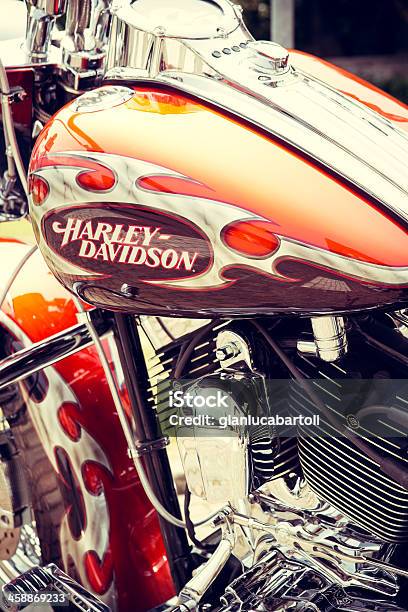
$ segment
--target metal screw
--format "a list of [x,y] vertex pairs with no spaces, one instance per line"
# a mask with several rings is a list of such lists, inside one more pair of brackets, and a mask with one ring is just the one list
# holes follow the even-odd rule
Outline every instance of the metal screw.
[[227,32],[224,28],[220,27],[217,28],[217,33],[220,37],[225,38],[229,37]]
[[136,297],[139,293],[137,288],[129,285],[125,283],[126,284],[123,284],[120,290],[120,292],[126,296],[131,297]]
[[224,346],[217,349],[215,354],[217,359],[220,361],[222,361],[229,358],[236,357],[240,352],[240,350],[236,343],[232,342]]
[[165,36],[166,32],[166,31],[165,27],[161,26],[159,26],[155,28],[154,31],[153,31],[156,36]]
[[353,429],[358,429],[360,425],[359,420],[353,415],[349,415],[346,417],[346,421],[349,427],[350,427]]

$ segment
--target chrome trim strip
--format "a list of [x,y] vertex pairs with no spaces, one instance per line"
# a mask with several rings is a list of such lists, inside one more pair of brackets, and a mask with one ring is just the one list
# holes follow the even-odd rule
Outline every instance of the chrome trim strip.
[[[92,340],[84,324],[78,324],[21,350],[5,358],[0,361],[0,389],[12,384],[14,384],[51,365],[92,345]],[[109,326],[104,322],[98,321],[97,325],[99,333],[103,336],[109,331]]]

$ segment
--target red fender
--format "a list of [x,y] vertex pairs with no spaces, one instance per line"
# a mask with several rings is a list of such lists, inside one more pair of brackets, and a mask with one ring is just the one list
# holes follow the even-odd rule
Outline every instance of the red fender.
[[[30,396],[22,385],[29,410],[48,457],[64,484],[64,472],[69,464],[76,483],[76,494],[72,496],[72,489],[65,487],[66,514],[61,527],[61,544],[65,563],[74,563],[78,574],[85,585],[115,610],[126,612],[132,610],[147,610],[174,596],[174,590],[156,513],[147,499],[128,455],[125,440],[96,350],[91,347],[65,359],[44,371],[42,388]],[[70,295],[52,276],[37,251],[25,264],[14,282],[0,313],[1,325],[20,343],[27,344],[40,341],[77,323],[75,306]],[[0,255],[3,265],[0,270],[0,287],[4,288],[13,271],[30,248],[26,244],[0,239]]]

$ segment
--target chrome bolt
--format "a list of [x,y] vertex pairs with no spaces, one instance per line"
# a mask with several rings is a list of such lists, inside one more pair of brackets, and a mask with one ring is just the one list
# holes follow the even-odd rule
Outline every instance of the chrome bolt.
[[358,429],[360,425],[359,420],[353,415],[348,415],[346,418],[347,425],[351,428],[354,429]]
[[220,27],[218,27],[217,30],[218,37],[219,36],[223,38],[227,38],[228,37],[228,33],[227,32],[224,28]]
[[138,294],[138,289],[129,285],[125,282],[121,287],[120,292],[127,297],[136,297]]
[[215,354],[217,359],[220,361],[222,361],[226,359],[235,357],[240,354],[240,350],[237,344],[233,342],[230,343],[217,349]]
[[165,27],[161,26],[157,26],[153,31],[153,33],[157,36],[165,36],[166,32],[166,31]]

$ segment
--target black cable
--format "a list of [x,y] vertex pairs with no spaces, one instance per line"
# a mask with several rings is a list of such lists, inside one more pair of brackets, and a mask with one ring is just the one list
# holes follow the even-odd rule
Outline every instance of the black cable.
[[184,517],[188,535],[190,539],[195,546],[200,549],[208,552],[212,552],[216,549],[216,545],[207,544],[197,539],[195,532],[194,524],[191,518],[190,511],[191,493],[189,489],[188,484],[186,482],[184,497]]
[[385,344],[376,338],[364,331],[358,323],[354,320],[354,326],[363,337],[367,340],[368,344],[374,346],[384,352],[389,354],[392,357],[403,363],[406,366],[408,366],[408,357],[391,347]]
[[156,320],[161,328],[166,334],[170,339],[173,343],[176,339],[175,336],[171,333],[169,329],[163,322],[161,317],[155,317]]
[[317,408],[323,413],[334,428],[336,430],[378,465],[381,471],[395,482],[408,491],[408,470],[399,463],[393,459],[385,458],[372,448],[359,437],[351,432],[341,423],[337,419],[329,410],[321,399],[314,391],[311,386],[294,363],[284,352],[263,327],[256,321],[251,322],[262,335],[292,375],[297,382],[301,385]]
[[219,320],[213,320],[205,326],[199,330],[190,342],[183,344],[178,357],[174,370],[174,378],[179,379],[183,373],[185,365],[196,347],[199,343],[217,324]]

